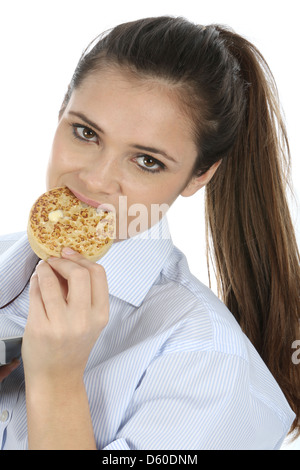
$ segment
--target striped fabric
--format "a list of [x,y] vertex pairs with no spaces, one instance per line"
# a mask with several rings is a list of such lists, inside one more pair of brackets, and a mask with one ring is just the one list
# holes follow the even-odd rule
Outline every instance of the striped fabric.
[[[257,353],[227,309],[210,290],[197,280],[190,272],[184,255],[172,245],[165,218],[148,232],[114,245],[101,261],[107,273],[110,297],[110,320],[98,339],[88,360],[84,378],[89,401],[97,447],[104,450],[153,449],[279,449],[295,417],[278,386]],[[7,250],[0,257],[0,306],[4,305],[24,289],[19,297],[0,311],[0,337],[22,334],[26,321],[28,306],[28,280],[38,259],[31,250],[26,235],[11,237],[1,237],[0,246]],[[21,366],[0,384],[0,445],[2,449],[27,449],[26,409],[23,370]]]

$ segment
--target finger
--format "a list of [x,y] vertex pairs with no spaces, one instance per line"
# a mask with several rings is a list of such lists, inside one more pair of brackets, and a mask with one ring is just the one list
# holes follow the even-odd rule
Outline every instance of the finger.
[[[56,314],[56,312],[60,312],[66,305],[59,282],[54,272],[48,263],[44,261],[37,266],[36,270],[38,285],[40,292],[41,299],[43,303],[45,311],[49,319],[51,319],[51,316]],[[37,288],[34,283],[33,287]],[[35,283],[35,278],[33,280]]]
[[8,365],[5,365],[0,367],[0,384],[1,382],[1,381],[5,379],[12,371]]
[[67,259],[59,258],[52,258],[47,260],[48,263],[57,275],[60,276],[67,281],[68,286],[67,303],[71,308],[82,309],[90,309],[91,305],[91,279],[89,270],[84,266],[77,262],[77,263]]
[[20,361],[18,359],[14,359],[11,363],[0,367],[0,382],[9,375],[20,365]]
[[40,289],[39,284],[37,272],[35,271],[33,275],[31,276],[29,290],[29,307],[28,320],[32,318],[37,316],[41,317],[41,314],[47,317],[47,316],[44,303],[42,298]]
[[[89,261],[89,260],[80,254],[68,248],[64,248],[62,252],[63,259],[67,259],[72,261],[87,269],[90,275],[91,289],[91,305],[96,307],[102,305],[104,299],[108,299],[108,288],[106,274],[104,268],[100,265],[94,262]],[[50,264],[53,259],[53,264],[51,264],[54,268],[56,261],[60,258],[51,258]]]

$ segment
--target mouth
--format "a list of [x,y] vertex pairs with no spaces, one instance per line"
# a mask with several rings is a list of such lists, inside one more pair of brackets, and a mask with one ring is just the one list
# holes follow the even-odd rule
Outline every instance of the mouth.
[[84,203],[96,208],[98,208],[100,205],[102,208],[102,204],[98,201],[88,198],[74,190],[70,188],[68,188],[77,198],[78,199]]

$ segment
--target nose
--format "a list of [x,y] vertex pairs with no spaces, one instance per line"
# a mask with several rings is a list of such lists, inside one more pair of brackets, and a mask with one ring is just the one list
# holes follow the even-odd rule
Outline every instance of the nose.
[[113,194],[120,193],[120,173],[119,164],[116,158],[110,154],[105,154],[103,153],[99,156],[91,163],[83,168],[79,174],[79,178],[85,186],[88,191],[92,193],[100,193],[109,195]]

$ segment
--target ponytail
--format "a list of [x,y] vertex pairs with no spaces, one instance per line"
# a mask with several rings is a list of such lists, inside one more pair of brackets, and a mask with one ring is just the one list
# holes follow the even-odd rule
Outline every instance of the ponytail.
[[300,287],[299,254],[286,197],[286,190],[288,186],[290,156],[286,130],[279,109],[276,86],[267,64],[257,49],[245,39],[229,31],[216,27],[230,52],[240,64],[240,71],[246,84],[246,111],[234,144],[206,189],[207,242],[214,260],[219,293],[273,374],[297,416],[291,429],[300,433],[300,365],[292,363],[293,341],[300,339],[299,316],[299,295]]

